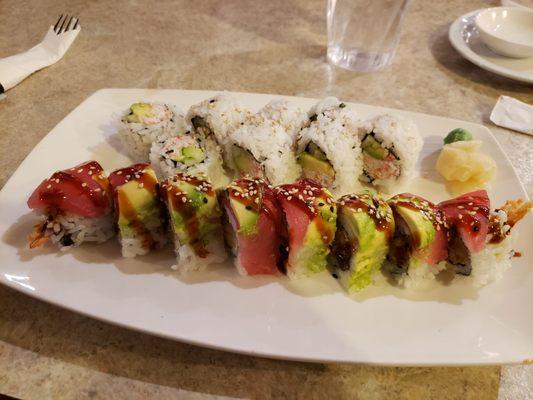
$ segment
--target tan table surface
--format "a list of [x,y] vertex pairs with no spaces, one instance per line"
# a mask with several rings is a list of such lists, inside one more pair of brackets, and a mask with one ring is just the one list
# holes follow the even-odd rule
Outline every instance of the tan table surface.
[[[68,113],[95,90],[110,87],[207,89],[273,93],[319,97],[330,93],[345,100],[412,110],[482,123],[491,128],[511,158],[530,194],[533,190],[532,138],[492,126],[487,117],[498,96],[504,93],[533,104],[533,88],[486,72],[465,61],[451,48],[446,35],[450,22],[465,13],[497,2],[413,0],[405,22],[401,43],[392,67],[373,74],[357,74],[332,68],[325,62],[325,1],[169,1],[147,2],[120,0],[116,1],[46,0],[40,1],[0,0],[0,58],[33,46],[62,11],[80,15],[83,31],[62,61],[34,75],[12,90],[0,105],[0,185],[4,184],[33,146]],[[520,399],[533,398],[533,366],[445,368],[397,368],[276,361],[231,354],[164,340],[102,323],[33,299],[0,286],[0,393],[26,398],[203,398],[211,395],[256,398],[380,398]]]

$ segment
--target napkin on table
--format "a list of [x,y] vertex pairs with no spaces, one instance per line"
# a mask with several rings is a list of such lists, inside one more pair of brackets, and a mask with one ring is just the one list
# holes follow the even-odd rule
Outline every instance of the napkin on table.
[[500,96],[490,116],[490,119],[494,124],[517,131],[533,135],[533,105],[526,104],[511,97],[505,96]]
[[58,35],[54,32],[53,27],[50,27],[42,42],[27,51],[23,53],[0,59],[0,99],[3,92],[11,88],[19,83],[33,73],[58,61],[62,58],[81,30],[80,25],[76,29],[70,30],[62,33]]

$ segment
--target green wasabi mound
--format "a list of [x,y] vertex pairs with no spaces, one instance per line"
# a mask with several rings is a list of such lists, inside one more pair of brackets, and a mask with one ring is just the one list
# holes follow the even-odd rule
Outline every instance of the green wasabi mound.
[[448,133],[446,137],[444,139],[444,144],[448,144],[460,141],[470,141],[474,138],[470,132],[463,128],[456,128]]

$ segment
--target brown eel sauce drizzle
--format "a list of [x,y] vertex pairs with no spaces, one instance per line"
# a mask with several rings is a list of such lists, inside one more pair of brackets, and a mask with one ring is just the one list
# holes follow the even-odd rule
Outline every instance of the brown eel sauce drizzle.
[[[181,173],[178,174],[162,183],[160,187],[160,194],[164,201],[173,205],[169,208],[173,209],[181,215],[184,221],[184,227],[190,239],[189,244],[197,255],[202,258],[208,257],[209,253],[200,237],[199,229],[200,225],[197,215],[199,207],[195,206],[190,199],[187,198],[187,194],[182,191],[178,187],[172,184],[181,181],[196,187],[199,192],[205,193],[205,196],[214,196],[215,194],[212,185],[208,181],[203,178]],[[208,203],[207,197],[203,197],[203,203]]]

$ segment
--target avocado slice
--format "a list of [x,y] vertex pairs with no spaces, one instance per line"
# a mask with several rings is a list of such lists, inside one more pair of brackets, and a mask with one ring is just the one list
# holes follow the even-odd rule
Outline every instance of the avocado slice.
[[251,209],[247,208],[248,207],[235,199],[230,197],[230,204],[235,217],[238,223],[239,228],[238,231],[241,234],[247,235],[251,235],[257,232],[257,223],[259,219],[259,213]]
[[422,249],[430,245],[433,241],[435,237],[435,229],[432,222],[421,213],[421,212],[405,206],[397,205],[394,210],[403,218],[415,240],[415,250]]
[[[337,233],[332,249],[332,253],[329,258],[332,264],[337,267],[337,272],[342,283],[349,293],[360,290],[372,283],[374,273],[380,269],[386,257],[389,247],[390,240],[395,228],[392,211],[388,204],[382,200],[374,197],[370,194],[361,194],[342,197],[340,201],[346,203],[339,208],[338,226]],[[380,218],[376,220],[376,213],[370,214],[370,209],[379,211]]]
[[306,152],[315,158],[319,160],[325,161],[329,161],[325,153],[320,148],[320,147],[313,142],[309,142],[307,146],[306,147],[305,152]]
[[[130,181],[116,188],[118,217],[118,225],[122,235],[127,237],[133,235],[133,230],[137,228],[141,225],[147,225],[152,221],[161,219],[159,203],[156,191],[150,186],[142,184],[135,180]],[[142,172],[155,182],[157,181],[154,171],[151,168],[147,168]]]
[[366,135],[361,144],[363,152],[376,159],[383,160],[388,152],[387,150],[382,147],[380,143],[376,140],[374,136],[370,135]]
[[[205,250],[204,246],[208,244],[213,235],[219,231],[219,219],[221,214],[215,194],[209,182],[201,178],[177,174],[179,175],[169,179],[161,186],[167,189],[163,191],[166,195],[164,199],[168,207],[173,230],[178,239],[181,244],[193,244],[196,252],[201,255]],[[167,190],[172,185],[172,191]],[[176,197],[176,193],[180,194]]]
[[188,166],[196,164],[202,162],[205,158],[205,152],[201,148],[189,146],[182,148],[180,154],[177,154],[174,158],[175,161],[179,162]]
[[127,122],[132,123],[139,123],[146,117],[150,117],[152,114],[152,105],[148,103],[135,103],[130,106],[130,113],[126,117]]
[[305,152],[300,153],[296,161],[302,166],[303,177],[317,180],[329,186],[334,181],[335,177],[335,171],[329,162],[318,158],[314,156],[309,153],[304,151]]

